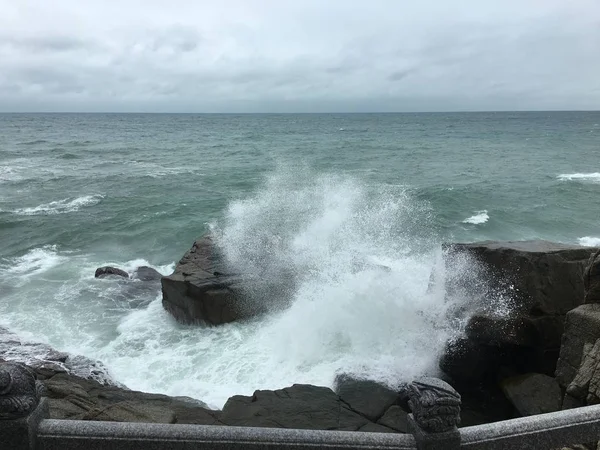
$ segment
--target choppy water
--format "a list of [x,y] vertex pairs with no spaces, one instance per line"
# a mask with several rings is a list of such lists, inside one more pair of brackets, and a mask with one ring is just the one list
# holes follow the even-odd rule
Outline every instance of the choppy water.
[[[131,388],[197,397],[219,408],[230,395],[303,382],[329,385],[337,371],[354,371],[392,382],[433,370],[444,341],[456,331],[456,324],[446,321],[443,291],[426,289],[442,241],[539,238],[586,245],[600,244],[600,112],[542,113],[262,115],[158,115],[80,114],[32,115],[0,114],[0,324],[28,338],[44,341],[60,349],[103,360],[115,378]],[[95,268],[109,263],[130,269],[146,263],[167,274],[196,238],[212,227],[232,264],[274,279],[292,270],[300,281],[287,300],[290,306],[247,323],[208,329],[178,325],[162,310],[159,293],[140,284],[93,278]],[[392,271],[379,270],[375,264],[386,264]]]

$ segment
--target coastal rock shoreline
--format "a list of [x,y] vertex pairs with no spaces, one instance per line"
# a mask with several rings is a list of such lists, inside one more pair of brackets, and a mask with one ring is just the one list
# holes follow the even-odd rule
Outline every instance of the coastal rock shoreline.
[[[471,317],[464,334],[459,340],[450,343],[440,362],[441,376],[462,395],[462,427],[579,406],[598,398],[600,379],[598,361],[600,332],[574,341],[569,338],[575,318],[585,321],[589,314],[579,308],[586,299],[595,299],[600,280],[598,249],[535,241],[529,242],[454,244],[445,247],[447,262],[459,255],[470,257],[482,270],[446,281],[449,294],[461,290],[484,304],[491,290],[512,286],[514,308],[509,315],[498,318],[484,309]],[[299,384],[275,390],[256,391],[252,396],[235,395],[228,400],[222,410],[212,410],[199,400],[133,391],[114,382],[101,362],[59,352],[46,345],[23,342],[7,330],[0,329],[0,362],[20,360],[30,367],[45,387],[52,418],[67,419],[296,428],[388,432],[407,432],[406,423],[409,410],[401,382],[395,390],[370,380],[358,379],[349,374],[339,374],[333,388]],[[245,318],[243,311],[237,307],[241,290],[239,277],[224,274],[208,237],[197,241],[181,260],[172,275],[161,278],[164,307],[181,322],[216,325]],[[569,361],[569,378],[554,378],[559,350],[563,361]],[[487,277],[485,289],[471,277],[483,275]]]

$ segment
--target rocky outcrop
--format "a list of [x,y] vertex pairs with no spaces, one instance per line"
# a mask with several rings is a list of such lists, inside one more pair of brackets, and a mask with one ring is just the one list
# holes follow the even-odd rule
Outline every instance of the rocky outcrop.
[[221,421],[227,425],[242,426],[288,428],[356,431],[370,422],[367,418],[354,411],[329,388],[295,384],[291,387],[273,391],[257,391],[251,396],[235,396],[229,399],[222,410]]
[[[447,289],[450,296],[458,292],[474,300],[471,306],[481,311],[470,319],[463,338],[450,343],[440,363],[441,368],[458,383],[495,382],[500,372],[511,374],[535,372],[553,375],[556,365],[567,312],[584,302],[584,287],[583,274],[593,248],[559,244],[543,241],[525,241],[521,242],[486,242],[470,244],[451,244],[445,246],[445,256],[448,266],[458,257],[466,257],[473,268],[449,278]],[[495,310],[499,298],[503,301],[503,311],[499,315]]]
[[[473,244],[448,244],[444,246],[449,258],[458,253],[466,253],[482,266],[484,272],[478,272],[487,278],[488,286],[495,290],[501,287],[507,288],[514,303],[515,313],[528,314],[534,317],[564,315],[570,310],[583,303],[584,291],[583,274],[591,254],[597,249],[542,241],[526,241],[504,242],[487,241]],[[463,277],[462,281],[467,283],[473,281]]]
[[505,394],[521,416],[525,416],[560,411],[562,402],[562,393],[560,387],[555,379],[549,376],[542,374],[526,374],[509,378],[502,381],[501,385]]
[[131,276],[133,279],[137,279],[143,281],[158,281],[162,278],[162,274],[155,269],[147,266],[141,266],[136,268]]
[[88,380],[63,373],[59,373],[43,381],[49,402],[51,418],[61,419],[136,422],[211,424],[220,424],[218,418],[219,412],[210,410],[201,402],[188,398],[169,397],[164,395],[152,394],[129,390],[115,386],[102,385],[92,380]]
[[95,278],[103,278],[109,276],[116,276],[125,278],[129,278],[129,273],[121,269],[114,267],[109,266],[105,266],[96,269],[95,274]]
[[334,382],[334,391],[340,398],[344,402],[354,411],[374,422],[378,421],[392,405],[400,404],[401,400],[401,394],[391,389],[376,382],[369,380],[359,379],[346,374],[337,376]]
[[220,257],[209,235],[195,241],[192,247],[183,257],[176,266],[174,273],[162,278],[163,307],[178,321],[185,324],[204,323],[215,325],[236,321],[250,316],[257,313],[243,303],[241,292],[243,290],[240,277],[225,274]]
[[585,292],[584,302],[587,304],[592,303],[600,303],[600,250],[597,250],[589,259],[587,268],[586,268],[583,279]]
[[96,269],[95,274],[95,278],[103,278],[108,276],[112,276],[135,279],[142,281],[159,281],[162,277],[161,273],[149,266],[143,266],[137,267],[131,275],[125,270],[110,266],[105,266]]
[[565,324],[565,332],[563,336],[559,359],[557,364],[556,373],[556,379],[563,388],[567,388],[575,378],[580,368],[585,355],[586,344],[589,344],[588,349],[600,338],[600,304],[586,304],[574,309],[567,314]]
[[8,330],[0,327],[0,360],[19,362],[27,365],[35,371],[39,381],[60,373],[68,374],[83,378],[92,379],[103,385],[118,384],[110,376],[106,367],[99,361],[90,359],[80,355],[73,355],[58,351],[46,344],[23,340]]
[[596,404],[600,403],[600,338],[593,344],[587,342],[584,346],[583,355],[581,364],[573,379],[567,388],[566,393],[572,398],[579,400],[584,404]]

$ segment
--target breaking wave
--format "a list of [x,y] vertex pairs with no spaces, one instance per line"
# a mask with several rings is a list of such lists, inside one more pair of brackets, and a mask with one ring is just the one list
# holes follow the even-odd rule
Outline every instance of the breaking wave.
[[593,173],[582,173],[564,174],[558,175],[558,179],[565,181],[576,181],[583,182],[600,183],[600,172]]
[[56,246],[52,245],[32,249],[24,255],[9,261],[0,262],[0,267],[7,273],[27,277],[44,272],[60,264],[65,261],[67,257],[59,254]]
[[477,225],[486,223],[489,219],[488,211],[486,210],[480,210],[482,211],[477,211],[476,214],[463,220],[463,223]]
[[96,205],[105,197],[101,195],[90,195],[71,199],[73,198],[68,198],[61,200],[39,205],[40,206],[25,208],[21,208],[14,211],[15,214],[20,215],[45,215],[69,213],[77,211],[82,207]]

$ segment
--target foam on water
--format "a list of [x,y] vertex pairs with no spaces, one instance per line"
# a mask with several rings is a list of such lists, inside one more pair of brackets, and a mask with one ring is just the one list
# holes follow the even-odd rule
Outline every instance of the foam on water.
[[477,225],[486,223],[489,219],[488,211],[486,210],[480,210],[482,211],[477,211],[476,214],[463,220],[463,223],[472,224]]
[[600,246],[600,237],[584,236],[586,237],[579,238],[578,240],[579,244],[583,246],[596,247]]
[[103,195],[95,194],[97,195],[90,195],[74,198],[68,198],[40,205],[35,207],[21,208],[14,211],[15,214],[20,215],[45,215],[69,213],[77,211],[84,206],[90,206],[98,204],[102,200]]
[[565,181],[576,181],[583,182],[600,183],[600,172],[593,173],[582,173],[562,174],[558,176],[558,179]]
[[31,250],[24,255],[16,258],[10,261],[6,261],[0,262],[0,268],[10,274],[24,277],[28,277],[42,273],[62,263],[67,257],[58,253],[56,246],[50,245],[39,248],[35,248]]

